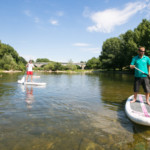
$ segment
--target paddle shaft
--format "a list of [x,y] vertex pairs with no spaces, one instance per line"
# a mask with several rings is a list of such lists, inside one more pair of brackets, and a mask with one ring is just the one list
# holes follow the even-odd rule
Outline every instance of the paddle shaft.
[[135,69],[139,71],[148,76],[150,75],[146,73],[139,69],[135,67]]

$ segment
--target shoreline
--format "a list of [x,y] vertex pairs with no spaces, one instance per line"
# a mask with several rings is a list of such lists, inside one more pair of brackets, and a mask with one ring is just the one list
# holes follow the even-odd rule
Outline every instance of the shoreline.
[[23,71],[15,70],[1,70],[0,73],[16,73],[21,72]]
[[[122,71],[116,70],[118,71],[109,70],[111,71],[101,70],[81,70],[73,71],[69,70],[65,71],[64,69],[64,71],[60,70],[53,71],[49,70],[51,71],[36,70],[32,71],[34,72],[38,72],[53,73],[111,73],[126,74],[132,74],[132,72],[130,71],[125,71],[127,70]],[[25,71],[13,70],[0,70],[0,73],[20,73]]]

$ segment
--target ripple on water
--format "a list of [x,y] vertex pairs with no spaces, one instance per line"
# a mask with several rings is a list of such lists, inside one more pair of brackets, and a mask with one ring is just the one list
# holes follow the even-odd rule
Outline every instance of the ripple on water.
[[[82,150],[87,149],[125,149],[123,150],[134,148],[136,145],[135,139],[137,139],[133,125],[125,115],[122,102],[125,98],[129,96],[129,92],[126,90],[131,88],[131,84],[127,84],[127,80],[119,81],[120,76],[114,77],[104,75],[84,75],[78,74],[74,75],[40,74],[40,80],[47,83],[46,87],[31,86],[19,85],[15,83],[13,78],[6,84],[0,85],[2,90],[0,92],[0,114],[1,118],[0,125],[0,149],[5,150],[11,149],[16,150],[23,149],[27,150],[31,149],[40,150],[52,149],[57,150],[63,149],[67,150],[74,149]],[[137,131],[141,134],[145,134],[145,131]],[[16,76],[16,78],[20,78],[20,76]]]

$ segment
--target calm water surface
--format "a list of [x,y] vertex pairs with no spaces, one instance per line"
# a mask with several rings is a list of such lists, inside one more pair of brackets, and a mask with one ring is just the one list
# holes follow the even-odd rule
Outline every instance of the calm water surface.
[[104,73],[98,74],[60,74],[34,73],[41,76],[38,78],[33,79],[38,82],[46,82],[47,84],[45,87],[17,84],[17,80],[22,78],[23,74],[19,73],[13,74],[3,74],[0,78],[0,150],[111,150],[150,150],[150,127],[140,126],[132,123],[127,117],[124,110],[125,102],[128,97],[133,94],[132,91],[133,75],[117,74],[108,74]]

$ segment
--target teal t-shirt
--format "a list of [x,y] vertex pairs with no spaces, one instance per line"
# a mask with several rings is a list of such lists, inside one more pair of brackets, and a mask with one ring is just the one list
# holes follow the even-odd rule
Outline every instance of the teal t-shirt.
[[[142,71],[148,74],[148,65],[150,65],[150,58],[149,57],[144,55],[141,59],[138,55],[134,57],[133,56],[131,63],[131,65],[135,65],[135,67],[136,67]],[[135,77],[148,77],[146,75],[139,71],[135,69]]]

